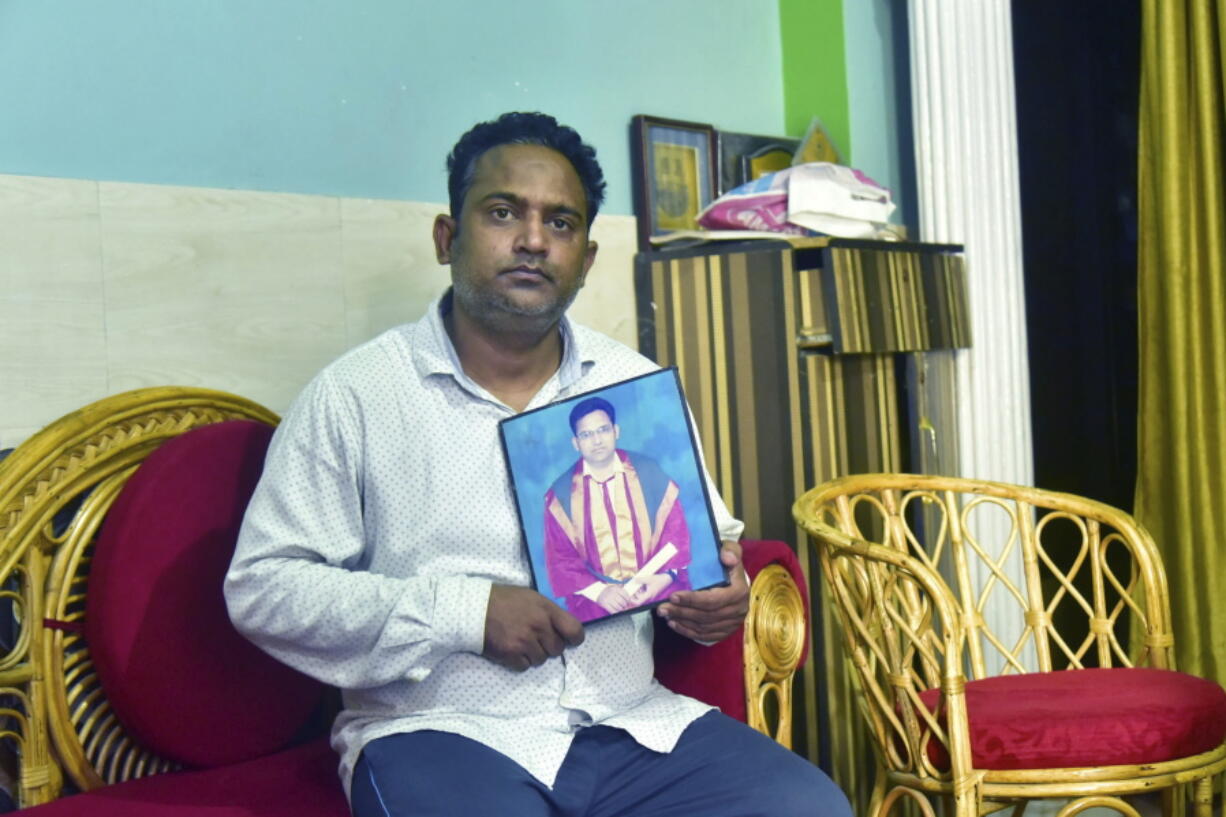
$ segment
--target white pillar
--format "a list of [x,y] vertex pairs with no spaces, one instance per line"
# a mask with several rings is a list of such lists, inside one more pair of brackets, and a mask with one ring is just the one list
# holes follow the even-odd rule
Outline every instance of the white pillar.
[[[921,241],[965,244],[973,348],[957,353],[957,428],[961,476],[1033,485],[1033,465],[1022,261],[1012,37],[1009,0],[909,0],[912,92]],[[1021,633],[1022,612],[1007,592],[994,591],[984,616],[995,633]],[[1007,530],[1001,519],[978,526],[976,533],[987,541],[1000,542]],[[1009,564],[1010,575],[1021,576],[1020,559]]]

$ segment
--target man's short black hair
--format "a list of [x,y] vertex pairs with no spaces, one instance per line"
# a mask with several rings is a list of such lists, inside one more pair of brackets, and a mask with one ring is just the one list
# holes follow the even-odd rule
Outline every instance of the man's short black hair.
[[553,116],[532,112],[512,112],[503,114],[496,120],[479,123],[462,136],[453,148],[447,159],[449,199],[451,215],[458,222],[465,197],[474,180],[476,163],[483,154],[494,147],[510,144],[528,144],[544,146],[560,153],[572,164],[584,189],[587,207],[586,219],[589,229],[603,201],[606,184],[593,147],[584,143],[576,130],[559,124]]
[[572,432],[577,434],[577,426],[579,421],[588,415],[597,411],[605,412],[611,424],[616,424],[615,410],[612,404],[598,396],[581,401],[572,408],[569,416],[569,420]]

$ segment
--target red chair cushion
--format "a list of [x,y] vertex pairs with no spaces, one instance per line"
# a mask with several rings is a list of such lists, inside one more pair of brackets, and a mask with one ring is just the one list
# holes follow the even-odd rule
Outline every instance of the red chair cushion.
[[349,817],[349,811],[337,773],[337,759],[325,739],[321,739],[305,745],[237,765],[222,768],[157,775],[108,786],[21,811],[33,817]]
[[244,511],[261,471],[272,428],[252,421],[231,421],[198,428],[166,442],[145,460],[112,504],[95,546],[87,596],[85,635],[102,687],[117,717],[143,745],[162,755],[192,767],[216,767],[264,756],[287,746],[320,703],[325,687],[267,656],[239,634],[228,619],[222,587]]
[[[968,682],[965,689],[974,768],[993,770],[1093,767],[1155,763],[1198,754],[1218,747],[1226,736],[1226,692],[1217,683],[1178,672],[1145,668],[1103,668],[995,677]],[[950,767],[945,748],[933,740],[929,745],[929,759],[941,770]],[[930,711],[937,704],[940,691],[933,689],[920,694]]]
[[[657,680],[670,689],[718,707],[724,714],[744,722],[748,719],[743,672],[743,628],[717,644],[705,646],[677,634],[657,619],[655,633],[655,672]],[[789,570],[801,593],[807,626],[809,609],[806,583],[796,555],[785,543],[771,540],[744,540],[742,544],[744,565],[751,579],[768,564],[779,563]],[[800,661],[802,666],[807,658],[808,641],[806,637]]]

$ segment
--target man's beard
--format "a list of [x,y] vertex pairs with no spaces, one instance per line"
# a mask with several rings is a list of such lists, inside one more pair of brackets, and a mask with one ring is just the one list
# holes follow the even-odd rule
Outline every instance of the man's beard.
[[466,276],[454,276],[453,281],[454,299],[468,316],[479,324],[493,330],[520,333],[543,333],[555,326],[578,294],[577,287],[555,299],[529,305],[517,302],[510,294],[490,289],[478,289]]

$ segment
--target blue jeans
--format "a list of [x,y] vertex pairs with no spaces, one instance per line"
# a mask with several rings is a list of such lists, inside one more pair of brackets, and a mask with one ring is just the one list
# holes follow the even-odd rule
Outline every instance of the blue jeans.
[[485,817],[489,814],[510,817],[692,817],[851,817],[848,799],[819,769],[760,733],[720,713],[711,711],[689,726],[672,752],[663,755],[638,745],[625,731],[605,726],[586,727],[577,734],[552,789],[546,787],[506,756],[467,738],[445,732],[425,731],[388,736],[367,744],[355,769],[350,800],[355,817]]

